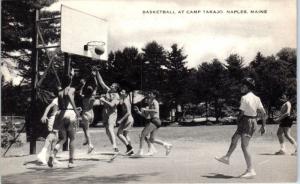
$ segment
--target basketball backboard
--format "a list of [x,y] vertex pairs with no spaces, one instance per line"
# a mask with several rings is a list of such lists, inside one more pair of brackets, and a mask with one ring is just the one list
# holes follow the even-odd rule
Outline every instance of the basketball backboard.
[[[95,16],[69,7],[62,4],[61,9],[61,49],[63,52],[89,57],[95,59],[107,60],[107,47],[108,27],[108,23],[105,19],[99,18]],[[95,48],[99,46],[104,48],[104,53],[100,55],[95,54]]]

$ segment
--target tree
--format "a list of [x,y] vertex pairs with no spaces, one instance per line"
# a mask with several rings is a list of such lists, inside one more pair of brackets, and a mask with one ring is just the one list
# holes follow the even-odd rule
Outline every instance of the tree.
[[288,82],[287,77],[288,69],[285,61],[276,59],[274,56],[269,56],[264,59],[264,61],[254,68],[254,72],[253,77],[254,75],[257,87],[256,90],[257,94],[261,97],[268,111],[270,117],[273,111],[272,108],[278,106],[279,99],[282,94],[285,90]]
[[[2,28],[1,52],[2,62],[11,62],[16,63],[16,67],[11,70],[17,71],[16,73],[24,78],[22,81],[24,81],[21,93],[27,95],[21,100],[17,100],[16,103],[8,103],[7,98],[4,98],[2,93],[2,104],[9,104],[9,106],[1,106],[10,109],[17,109],[24,101],[23,108],[28,105],[29,101],[27,100],[31,94],[23,91],[23,90],[29,88],[31,76],[31,70],[30,66],[31,56],[31,51],[33,47],[32,40],[35,17],[35,9],[40,9],[50,5],[56,1],[52,0],[22,0],[18,1],[2,1],[2,11],[1,17],[2,23],[1,30]],[[48,23],[46,27],[50,29],[41,29],[46,44],[55,42],[60,38],[58,37],[59,31],[59,27],[57,20]],[[44,51],[40,51],[40,63],[39,67],[44,68],[46,56]],[[2,90],[4,94],[8,94],[10,90],[19,90],[18,87],[13,86],[5,87],[2,84]],[[46,16],[54,16],[58,14],[58,12],[53,12],[41,11],[41,17]],[[39,90],[38,97],[41,97],[48,93],[43,93],[43,90]],[[24,115],[25,111],[15,111],[20,115]],[[17,95],[10,97],[17,99],[19,94],[11,93]],[[3,107],[2,112],[10,113]],[[42,23],[40,27],[43,27]]]
[[142,57],[137,48],[133,47],[126,47],[121,51],[111,52],[111,59],[108,60],[111,64],[110,78],[111,77],[113,77],[115,81],[118,81],[121,85],[121,87],[126,89],[129,90],[133,90],[140,89],[141,83],[141,67]]
[[187,55],[183,55],[183,48],[178,48],[178,44],[173,44],[171,47],[172,50],[169,52],[167,52],[167,62],[166,66],[168,75],[168,83],[167,88],[168,86],[169,96],[168,94],[169,101],[175,101],[175,104],[182,104],[182,102],[186,100],[185,99],[186,95],[184,94],[186,91],[186,85],[184,84],[188,83],[187,79],[188,75],[188,70],[186,66],[184,65],[188,62],[186,61]]
[[[43,7],[49,6],[56,1],[54,0],[22,0],[18,1],[2,1],[2,14],[1,19],[2,23],[1,30],[2,34],[1,47],[1,56],[4,62],[7,60],[11,60],[17,63],[17,69],[20,75],[30,82],[30,64],[32,44],[32,40],[35,17],[35,8],[39,9]],[[51,22],[47,23],[47,29],[40,29],[44,37],[46,44],[49,43],[57,42],[59,38],[59,27],[56,20]],[[40,17],[47,16],[54,16],[59,14],[59,12],[52,12],[42,11]],[[43,27],[43,24],[40,26]]]
[[227,65],[226,65],[228,76],[227,74],[226,81],[227,86],[228,84],[228,89],[230,92],[226,100],[229,105],[235,107],[233,108],[237,108],[239,104],[240,100],[240,92],[241,82],[244,77],[244,67],[243,58],[241,57],[237,54],[232,54],[226,59],[225,60]]
[[197,79],[198,83],[197,87],[200,89],[198,92],[203,95],[202,98],[206,103],[206,108],[212,102],[214,107],[215,115],[217,122],[222,113],[222,107],[224,103],[225,98],[229,92],[227,88],[225,80],[226,76],[226,69],[224,65],[217,59],[213,59],[211,63],[203,62],[198,68],[198,74]]
[[296,102],[296,93],[297,76],[296,78],[297,70],[297,60],[296,49],[290,48],[282,48],[276,55],[280,61],[281,60],[282,60],[286,62],[288,71],[287,72],[287,82],[286,91],[288,94],[288,95],[292,97],[294,102]]
[[166,78],[165,76],[165,72],[163,69],[163,65],[165,68],[166,64],[166,52],[163,46],[159,45],[157,42],[153,41],[154,42],[147,43],[145,47],[146,48],[142,48],[143,53],[142,54],[143,59],[142,66],[143,75],[142,84],[142,88],[146,90],[153,89],[155,89],[159,91],[164,91],[165,87]]
[[290,48],[283,48],[275,55],[279,58],[277,59],[283,60],[287,62],[289,67],[290,67],[291,71],[290,71],[293,76],[291,77],[295,77],[296,75],[296,68],[297,60],[296,49]]

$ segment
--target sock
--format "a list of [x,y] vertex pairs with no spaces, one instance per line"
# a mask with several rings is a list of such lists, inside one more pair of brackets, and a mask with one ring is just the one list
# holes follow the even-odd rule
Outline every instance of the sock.
[[43,152],[43,154],[47,152],[47,148],[43,147],[41,151],[42,154]]
[[53,156],[56,157],[56,155],[58,152],[58,151],[55,147],[53,151]]
[[280,149],[283,150],[285,150],[285,146],[284,143],[281,143],[280,145]]
[[297,148],[297,144],[295,143],[296,144],[292,144],[296,152]]
[[73,158],[69,158],[69,163],[73,163]]

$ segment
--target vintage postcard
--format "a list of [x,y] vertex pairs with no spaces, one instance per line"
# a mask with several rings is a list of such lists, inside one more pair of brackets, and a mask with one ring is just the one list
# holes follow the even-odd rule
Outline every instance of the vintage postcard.
[[3,0],[1,4],[1,154],[0,171],[1,183],[138,183],[296,183],[298,178],[297,168],[297,0],[188,0],[184,1],[176,0],[42,0],[15,1]]

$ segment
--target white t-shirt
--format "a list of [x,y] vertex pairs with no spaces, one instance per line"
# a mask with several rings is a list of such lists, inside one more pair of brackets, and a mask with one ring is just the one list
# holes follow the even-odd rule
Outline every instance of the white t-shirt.
[[251,92],[250,92],[241,97],[241,103],[239,109],[243,111],[245,116],[257,116],[257,110],[262,110],[264,111],[263,105],[262,104],[260,98],[255,95]]

